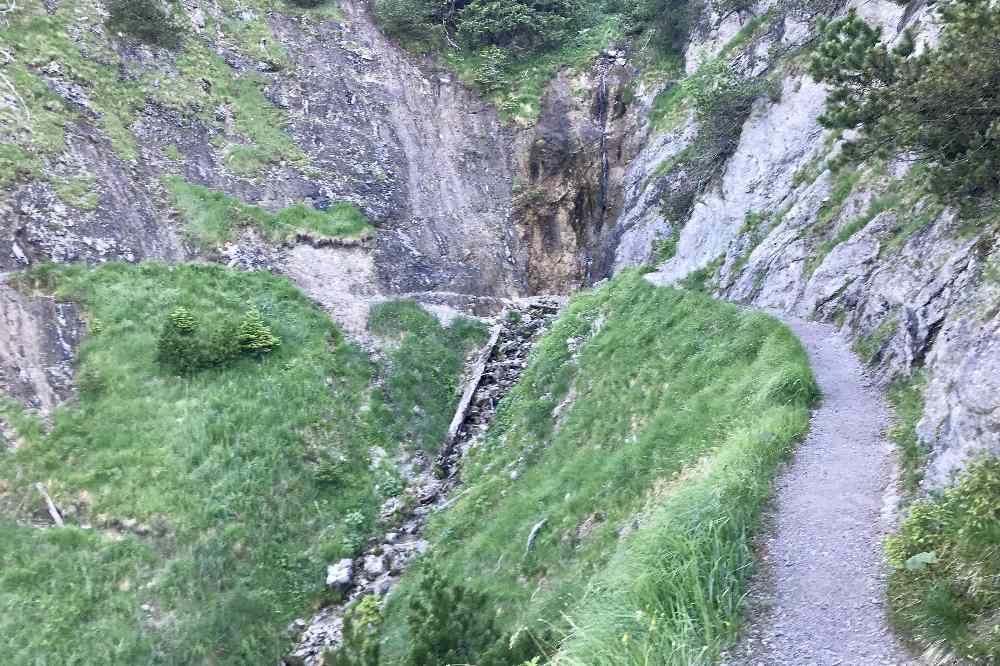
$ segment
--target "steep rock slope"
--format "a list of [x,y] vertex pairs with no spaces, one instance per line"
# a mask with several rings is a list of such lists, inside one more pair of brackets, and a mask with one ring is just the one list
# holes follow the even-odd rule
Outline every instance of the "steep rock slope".
[[[980,450],[1000,451],[995,384],[1000,356],[994,337],[997,329],[994,225],[966,225],[953,210],[934,206],[913,184],[908,163],[869,164],[857,171],[830,173],[826,161],[839,150],[837,138],[818,124],[826,92],[805,73],[800,50],[815,37],[814,28],[798,14],[778,4],[762,8],[761,18],[741,23],[753,31],[746,43],[729,56],[718,43],[703,45],[697,52],[710,59],[713,48],[737,71],[748,78],[764,71],[771,85],[769,94],[756,96],[731,155],[707,178],[697,183],[692,203],[681,215],[671,216],[662,196],[675,194],[688,172],[662,168],[692,144],[700,129],[693,113],[667,131],[650,131],[646,145],[629,167],[623,212],[616,223],[620,239],[615,251],[616,268],[654,260],[655,240],[673,237],[677,250],[649,278],[663,285],[695,275],[723,298],[837,323],[845,328],[884,385],[925,367],[929,378],[926,407],[919,429],[922,444],[932,453],[926,483],[938,487]],[[923,40],[933,40],[936,31],[928,8],[908,12],[891,2],[859,4],[858,12],[892,37],[906,27],[916,27]],[[733,34],[722,25],[709,34]]]
[[[33,154],[31,165],[3,163],[12,175],[0,196],[0,268],[11,272],[45,261],[180,260],[203,253],[240,267],[283,270],[308,287],[318,265],[352,264],[362,272],[358,279],[373,294],[449,290],[472,295],[511,296],[524,292],[524,259],[509,225],[513,138],[492,109],[438,65],[415,58],[389,42],[373,25],[365,2],[347,0],[333,14],[265,11],[270,3],[245,3],[241,10],[210,1],[187,3],[181,30],[188,36],[178,52],[147,47],[108,33],[101,3],[24,2],[7,19],[12,35],[27,35],[6,53],[8,69],[31,83],[30,95],[21,81],[4,95],[5,139],[18,154]],[[248,231],[224,247],[206,249],[190,242],[161,176],[171,175],[274,212],[299,202],[322,210],[341,200],[358,205],[380,230],[373,243],[347,248],[296,241],[275,250]],[[44,150],[32,142],[43,128],[53,134]],[[344,299],[335,294],[329,300],[334,310]],[[93,70],[108,80],[87,81]]]

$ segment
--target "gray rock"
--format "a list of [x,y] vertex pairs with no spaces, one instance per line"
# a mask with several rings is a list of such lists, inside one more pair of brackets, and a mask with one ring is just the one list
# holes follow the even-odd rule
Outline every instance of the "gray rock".
[[354,565],[351,559],[345,558],[335,564],[329,565],[327,569],[326,582],[327,588],[343,594],[349,590],[353,582],[354,574]]
[[388,569],[387,559],[385,555],[377,554],[370,554],[365,556],[364,561],[364,569],[366,576],[373,579],[386,573]]

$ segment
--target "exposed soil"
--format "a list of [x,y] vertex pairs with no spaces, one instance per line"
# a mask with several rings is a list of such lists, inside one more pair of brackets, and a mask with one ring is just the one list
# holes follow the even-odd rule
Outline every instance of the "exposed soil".
[[832,327],[772,313],[784,320],[804,344],[823,395],[822,403],[812,416],[810,433],[777,481],[769,526],[757,544],[761,565],[751,585],[747,635],[722,663],[732,666],[785,665],[842,666],[872,666],[916,664],[897,641],[887,623],[885,603],[885,569],[881,546],[893,513],[890,502],[895,490],[893,453],[885,435],[890,416],[885,405],[845,340]]

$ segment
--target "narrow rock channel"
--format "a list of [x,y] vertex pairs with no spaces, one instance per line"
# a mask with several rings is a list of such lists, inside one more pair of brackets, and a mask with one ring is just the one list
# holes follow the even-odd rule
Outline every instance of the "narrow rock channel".
[[430,464],[424,463],[422,472],[404,493],[404,497],[390,498],[382,508],[382,519],[391,527],[370,542],[362,555],[331,564],[327,571],[326,586],[341,595],[342,602],[320,610],[310,621],[297,620],[290,629],[299,635],[295,649],[283,661],[286,666],[315,666],[324,651],[336,647],[341,641],[344,614],[351,603],[369,594],[384,596],[390,592],[414,557],[426,551],[429,543],[421,537],[431,515],[448,507],[460,482],[461,459],[485,434],[495,414],[496,406],[517,382],[526,366],[531,349],[555,318],[564,302],[557,297],[538,297],[513,301],[497,319],[488,343],[468,367],[466,387],[446,439],[436,460]]

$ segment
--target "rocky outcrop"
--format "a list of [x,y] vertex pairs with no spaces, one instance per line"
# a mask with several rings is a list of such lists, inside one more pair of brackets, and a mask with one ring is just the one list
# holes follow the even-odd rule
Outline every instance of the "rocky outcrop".
[[[65,151],[46,168],[50,179],[28,182],[0,194],[0,271],[14,271],[44,261],[96,263],[111,260],[135,262],[145,259],[177,260],[185,255],[175,225],[164,223],[165,214],[157,181],[139,166],[129,164],[116,155],[108,138],[85,118],[66,128]],[[75,178],[87,178],[85,195],[94,198],[85,205],[75,207],[58,196],[52,182],[63,182]]]
[[448,508],[453,491],[461,484],[460,467],[463,456],[480,442],[492,420],[497,404],[514,386],[527,364],[527,358],[534,344],[548,328],[563,303],[559,298],[540,297],[510,302],[495,322],[490,339],[477,358],[469,363],[465,390],[446,440],[433,464],[418,457],[406,465],[417,470],[410,485],[401,496],[388,499],[382,509],[381,517],[388,530],[371,542],[365,552],[354,559],[346,559],[329,565],[326,575],[326,586],[339,594],[341,601],[321,610],[308,622],[298,621],[290,627],[298,637],[296,648],[285,660],[286,664],[317,664],[322,653],[341,643],[344,614],[351,603],[367,595],[384,596],[392,590],[411,559],[425,551],[429,544],[421,537],[427,521],[435,512]]
[[[818,124],[826,93],[793,59],[770,63],[781,95],[757,98],[734,152],[695,200],[689,214],[674,225],[664,219],[649,192],[664,187],[655,174],[656,165],[676,153],[696,128],[688,125],[653,137],[632,164],[624,211],[617,223],[622,238],[616,249],[617,268],[651,260],[654,234],[677,233],[677,253],[648,277],[658,284],[669,284],[700,270],[708,273],[710,288],[727,299],[836,323],[849,334],[884,386],[923,368],[927,375],[926,409],[918,431],[931,456],[925,482],[928,487],[941,486],[971,458],[984,451],[1000,452],[1000,420],[993,389],[1000,359],[997,342],[997,260],[994,226],[975,226],[958,219],[954,211],[932,207],[908,175],[909,164],[868,165],[859,171],[830,173],[826,162],[838,149],[837,139]],[[927,6],[910,11],[889,2],[859,4],[858,12],[893,36],[909,25],[919,29],[925,41],[935,37]],[[811,39],[813,30],[785,14],[780,29],[756,50],[794,47]],[[740,68],[740,55],[731,61]]]
[[288,109],[292,118],[291,131],[298,144],[309,153],[316,167],[329,174],[326,196],[352,200],[362,206],[379,227],[374,259],[379,284],[386,293],[418,291],[451,291],[498,296],[514,296],[522,293],[523,266],[516,240],[506,222],[511,202],[511,134],[499,122],[497,113],[446,70],[430,61],[421,61],[394,45],[373,25],[367,5],[359,0],[341,2],[346,21],[328,21],[312,25],[274,14],[270,24],[296,63],[290,75],[277,77],[271,94],[279,105]]
[[25,405],[46,414],[73,394],[73,365],[78,345],[83,333],[83,326],[78,308],[74,304],[62,303],[46,297],[26,296],[0,280],[0,391],[19,400]]
[[622,193],[626,167],[637,150],[636,127],[639,120],[638,107],[634,105],[637,70],[628,62],[626,49],[611,49],[601,54],[589,70],[577,73],[566,70],[559,73],[546,90],[537,124],[518,133],[518,163],[513,219],[525,253],[528,288],[532,293],[566,293],[606,277],[611,269],[615,217],[622,208]]

